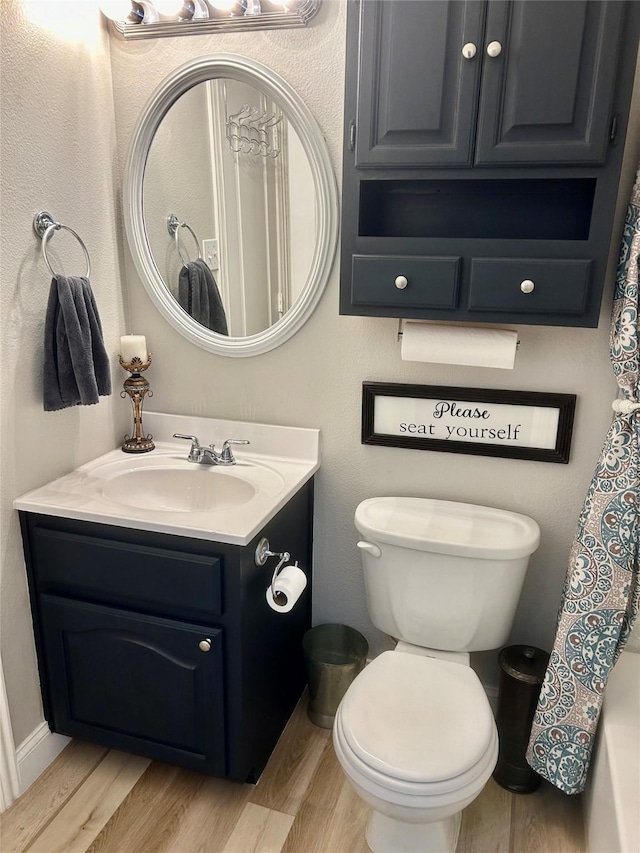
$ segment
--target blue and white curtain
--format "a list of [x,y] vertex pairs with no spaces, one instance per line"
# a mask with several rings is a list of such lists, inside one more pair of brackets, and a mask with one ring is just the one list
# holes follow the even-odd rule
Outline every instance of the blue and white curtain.
[[640,253],[640,170],[634,186],[625,224],[615,289],[610,342],[612,364],[621,395],[613,406],[615,414],[578,523],[561,601],[556,636],[534,718],[527,756],[531,767],[567,794],[579,793],[585,786],[604,690],[610,673],[628,637],[640,605],[639,552],[640,524],[640,334],[638,289]]

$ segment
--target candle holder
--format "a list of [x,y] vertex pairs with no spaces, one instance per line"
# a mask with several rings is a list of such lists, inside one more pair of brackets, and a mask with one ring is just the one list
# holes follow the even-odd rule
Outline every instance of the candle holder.
[[128,453],[148,452],[154,450],[155,446],[151,435],[145,436],[142,424],[142,409],[145,396],[153,396],[148,380],[139,374],[144,371],[150,366],[153,354],[149,353],[144,363],[138,356],[134,357],[131,362],[125,362],[119,355],[119,362],[124,369],[131,373],[131,376],[124,381],[123,390],[120,394],[121,398],[129,397],[132,403],[134,423],[134,431],[132,436],[125,435],[125,440],[121,450]]

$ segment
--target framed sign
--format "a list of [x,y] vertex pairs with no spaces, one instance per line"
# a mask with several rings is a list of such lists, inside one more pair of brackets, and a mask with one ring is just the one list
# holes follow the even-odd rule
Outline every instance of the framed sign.
[[564,394],[388,383],[363,383],[362,416],[362,443],[367,444],[563,463],[568,463],[569,457],[576,395]]

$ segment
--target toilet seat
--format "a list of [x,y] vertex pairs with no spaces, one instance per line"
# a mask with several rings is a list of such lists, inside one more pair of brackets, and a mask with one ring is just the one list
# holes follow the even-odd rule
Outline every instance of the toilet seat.
[[451,814],[463,808],[464,804],[473,800],[482,789],[491,775],[497,762],[498,752],[498,739],[496,731],[485,754],[480,762],[463,776],[437,783],[425,783],[421,784],[403,781],[397,778],[386,776],[368,766],[351,750],[344,736],[340,711],[338,708],[333,731],[334,749],[346,775],[361,793],[367,792],[378,800],[411,809],[447,809]]
[[497,733],[491,709],[479,679],[469,667],[441,660],[399,652],[385,652],[373,661],[354,681],[341,704],[336,719],[335,736],[340,748],[354,770],[372,783],[401,795],[436,797],[475,788],[479,779],[484,783],[492,771],[497,755]]

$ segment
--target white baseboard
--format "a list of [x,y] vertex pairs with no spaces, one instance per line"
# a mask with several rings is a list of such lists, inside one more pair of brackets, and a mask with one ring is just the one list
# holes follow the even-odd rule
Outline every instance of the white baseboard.
[[70,742],[71,738],[50,732],[47,722],[43,722],[17,747],[16,754],[20,784],[20,794],[24,793],[46,769],[49,765],[66,746]]

